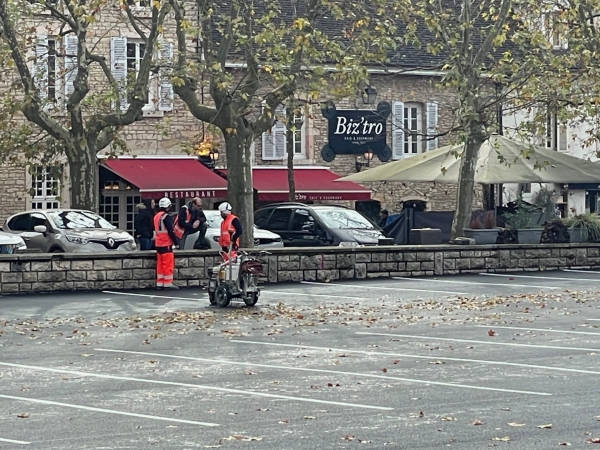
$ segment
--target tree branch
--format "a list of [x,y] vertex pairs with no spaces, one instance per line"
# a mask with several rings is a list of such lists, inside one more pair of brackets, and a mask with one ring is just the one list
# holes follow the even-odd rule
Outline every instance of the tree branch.
[[482,45],[478,50],[474,60],[474,65],[477,66],[481,65],[486,57],[492,50],[494,40],[498,37],[502,30],[507,19],[512,6],[512,0],[501,0],[501,5],[498,17],[493,26]]
[[147,42],[147,38],[145,34],[139,27],[136,23],[136,19],[133,14],[132,12],[128,1],[124,1],[123,4],[124,4],[126,13],[130,23],[136,32],[140,37],[142,39]]

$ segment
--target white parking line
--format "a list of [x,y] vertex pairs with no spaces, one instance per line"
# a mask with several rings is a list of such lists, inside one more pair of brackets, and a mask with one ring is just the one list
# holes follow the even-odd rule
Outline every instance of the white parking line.
[[489,325],[473,325],[476,327],[485,328],[508,329],[524,331],[537,331],[551,333],[577,334],[585,335],[589,335],[600,336],[600,333],[580,331],[566,330],[546,329],[540,328],[518,327],[505,326]]
[[74,404],[52,401],[22,397],[13,396],[0,394],[0,398],[4,398],[9,399],[26,402],[64,407],[103,413],[129,416],[147,419],[196,425],[206,426],[211,427],[220,426],[219,424],[172,418],[134,413],[122,411],[100,408],[86,406]]
[[586,319],[584,320],[591,321],[600,321],[600,319]]
[[0,442],[12,443],[14,444],[27,445],[31,444],[31,442],[25,441],[15,440],[3,438],[0,438]]
[[522,275],[507,274],[487,273],[480,273],[477,275],[487,276],[491,276],[509,278],[520,278],[537,279],[541,279],[551,281],[556,280],[577,281],[581,281],[581,278],[563,278],[557,277],[551,276],[553,277],[534,276]]
[[433,292],[440,293],[460,295],[468,295],[468,293],[460,292],[425,289],[396,288],[388,287],[355,285],[347,284],[332,283],[316,282],[302,281],[301,284],[307,284],[323,286],[339,286],[346,287],[352,289],[361,288],[371,290],[375,289],[380,290],[392,290],[397,292],[402,291],[413,291],[427,293]]
[[299,397],[236,389],[225,388],[213,386],[167,381],[138,378],[85,372],[65,369],[57,369],[37,366],[0,362],[0,366],[11,367],[65,374],[70,374],[85,377],[101,378],[106,379],[126,381],[173,386],[188,387],[203,390],[214,391],[262,397],[288,400],[302,402],[324,404],[367,409],[372,409],[390,411],[395,408],[352,403],[331,401]]
[[357,376],[363,378],[372,378],[383,379],[430,385],[436,385],[481,390],[495,391],[513,393],[537,395],[553,395],[548,393],[495,388],[483,387],[479,386],[440,382],[405,378],[400,377],[361,373],[311,368],[302,368],[274,365],[246,362],[240,362],[193,357],[182,356],[148,352],[129,351],[110,349],[95,348],[94,351],[107,352],[111,352],[171,358],[233,365],[239,365],[247,367],[258,367],[270,369],[276,369],[308,372],[313,373],[323,373],[341,375]]
[[486,283],[459,281],[441,280],[425,279],[405,277],[392,277],[393,279],[404,280],[429,282],[448,283],[464,284],[468,284],[486,286],[492,286],[515,287],[527,287],[536,288],[559,289],[563,289],[559,287],[538,286],[534,285],[509,284],[495,283]]
[[436,337],[389,333],[371,332],[356,332],[356,334],[363,335],[398,337],[413,339],[434,340],[459,342],[489,345],[524,347],[544,349],[551,349],[570,350],[592,352],[600,352],[600,348],[588,348],[572,347],[558,346],[544,345],[526,344],[514,343],[496,342],[476,340],[463,339]]
[[289,344],[269,342],[254,341],[231,339],[228,341],[246,344],[272,346],[279,346],[283,347],[325,351],[336,351],[348,353],[402,357],[414,359],[421,359],[447,361],[468,362],[491,365],[497,365],[530,368],[545,370],[570,372],[600,375],[600,371],[587,370],[537,365],[507,362],[503,361],[495,361],[475,359],[446,357],[442,356],[433,356],[419,355],[391,352],[386,352],[359,350],[345,348],[323,347],[295,344]]
[[149,294],[141,294],[124,292],[110,291],[101,291],[104,293],[115,295],[131,296],[151,298],[175,299],[180,300],[185,300],[197,302],[201,298],[192,298],[180,297],[168,296]]
[[[600,273],[599,271],[587,270],[567,269],[561,269],[562,271],[567,272],[583,273],[590,274],[600,275]],[[593,280],[595,279],[591,279],[589,280]]]
[[360,297],[340,296],[332,295],[316,294],[312,294],[298,293],[291,291],[265,290],[261,290],[261,296],[265,294],[281,294],[299,296],[321,297],[334,298],[338,298],[356,300],[365,300],[369,297]]

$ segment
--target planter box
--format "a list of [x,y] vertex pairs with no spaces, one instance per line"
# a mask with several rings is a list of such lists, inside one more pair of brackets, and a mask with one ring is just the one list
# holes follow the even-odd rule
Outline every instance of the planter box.
[[518,236],[518,240],[519,244],[539,244],[541,239],[542,231],[543,233],[543,228],[535,228],[531,229],[517,229]]
[[584,239],[583,234],[583,230],[580,228],[569,228],[568,231],[570,235],[570,242],[573,243],[580,243],[587,242],[587,239]]
[[477,245],[484,245],[495,244],[498,234],[499,228],[485,229],[480,229],[464,228],[465,237],[474,239]]

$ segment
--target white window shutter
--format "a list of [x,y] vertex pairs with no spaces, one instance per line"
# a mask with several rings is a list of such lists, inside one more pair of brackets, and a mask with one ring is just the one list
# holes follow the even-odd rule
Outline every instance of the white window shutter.
[[438,115],[438,105],[436,102],[426,103],[426,113],[427,135],[427,150],[429,151],[438,148],[438,137],[431,138],[437,134]]
[[557,134],[558,132],[558,137],[557,150],[563,152],[567,152],[568,150],[568,127],[564,124],[559,124]]
[[74,81],[77,75],[77,64],[78,42],[77,36],[69,35],[64,37],[65,61],[64,59],[65,67],[65,98],[68,98],[74,91]]
[[286,109],[281,105],[276,108],[275,113],[278,119],[275,123],[273,127],[273,133],[275,137],[275,159],[284,159],[287,154],[287,142],[286,113]]
[[44,102],[48,96],[48,35],[38,35],[36,38],[36,48],[35,46],[36,58],[33,67],[33,72],[34,82],[38,90],[40,99]]
[[286,127],[284,122],[285,118],[285,109],[280,105],[275,110],[275,115],[277,119],[271,130],[263,133],[262,136],[262,160],[280,160],[285,158],[286,152]]
[[124,111],[128,109],[127,90],[126,91],[127,81],[127,37],[111,37],[111,72],[117,84],[118,88],[119,105],[121,110]]
[[394,101],[392,105],[392,157],[394,160],[401,159],[404,155],[404,103],[399,101]]
[[[158,108],[159,111],[173,111],[173,104],[174,94],[173,87],[169,80],[169,69],[163,68],[160,72],[158,92],[159,93]],[[159,54],[161,65],[169,64],[172,62],[173,54],[173,44],[160,42]]]

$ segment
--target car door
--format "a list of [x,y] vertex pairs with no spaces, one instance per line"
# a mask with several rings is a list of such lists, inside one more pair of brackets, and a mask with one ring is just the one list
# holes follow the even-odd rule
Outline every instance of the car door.
[[289,208],[276,208],[273,212],[266,226],[266,229],[281,236],[284,246],[291,246],[290,239],[289,228],[289,224],[292,214],[293,209]]
[[[43,252],[48,252],[50,247],[51,239],[52,229],[45,215],[37,212],[31,213],[30,228],[29,233],[27,233],[30,237],[31,248],[35,248],[39,249]],[[35,226],[45,226],[47,231],[44,233],[39,233],[35,231]]]
[[299,208],[294,210],[289,229],[288,238],[285,242],[289,242],[289,246],[304,247],[318,246],[323,245],[322,241],[318,239],[316,224],[314,218],[307,209]]
[[24,214],[19,214],[11,218],[7,223],[7,232],[18,235],[23,239],[25,243],[28,248],[38,248],[33,246],[33,242],[31,240],[32,234],[30,231],[32,230],[31,225],[31,214],[27,213],[22,213]]

